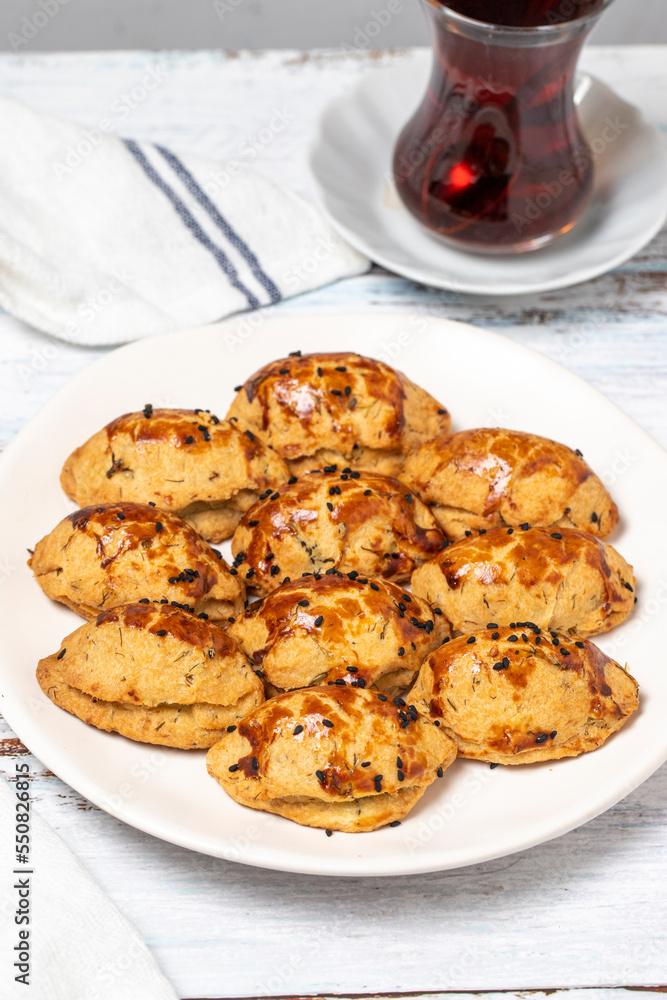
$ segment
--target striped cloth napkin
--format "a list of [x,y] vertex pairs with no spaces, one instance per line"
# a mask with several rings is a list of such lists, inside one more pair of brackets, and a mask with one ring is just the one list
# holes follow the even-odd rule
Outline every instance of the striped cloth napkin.
[[221,163],[174,152],[159,145],[126,139],[37,112],[10,98],[0,97],[0,307],[40,330],[64,340],[87,345],[107,345],[212,322],[239,311],[256,309],[368,269],[369,263],[337,234],[314,205],[258,174],[238,171],[223,187],[219,182]]

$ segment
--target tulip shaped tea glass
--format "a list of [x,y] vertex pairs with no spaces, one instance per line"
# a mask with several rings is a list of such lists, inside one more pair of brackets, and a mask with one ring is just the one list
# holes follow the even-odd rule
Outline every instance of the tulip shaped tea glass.
[[422,0],[430,24],[434,54],[431,78],[424,100],[402,132],[395,147],[393,169],[398,193],[412,216],[447,243],[476,252],[517,253],[539,248],[572,229],[586,206],[592,192],[593,154],[579,127],[574,100],[574,75],[581,48],[593,25],[613,0],[452,0],[446,4],[436,0]]

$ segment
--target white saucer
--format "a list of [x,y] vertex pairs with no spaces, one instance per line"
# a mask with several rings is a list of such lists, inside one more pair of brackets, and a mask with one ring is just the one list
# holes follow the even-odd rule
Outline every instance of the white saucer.
[[621,99],[606,85],[587,75],[579,80],[576,96],[581,124],[595,154],[595,181],[592,202],[574,229],[547,248],[515,256],[490,256],[452,249],[436,239],[403,208],[390,177],[394,141],[424,95],[430,71],[431,53],[420,50],[393,67],[375,71],[363,79],[353,91],[331,103],[322,114],[310,161],[323,210],[352,245],[388,269],[431,286],[478,294],[506,295],[538,292],[581,283],[609,270],[633,256],[659,231],[667,215],[667,153],[659,133],[644,121],[639,110]]

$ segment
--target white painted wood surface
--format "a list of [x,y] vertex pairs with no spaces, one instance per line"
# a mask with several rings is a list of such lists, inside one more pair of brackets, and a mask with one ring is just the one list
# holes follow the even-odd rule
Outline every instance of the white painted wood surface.
[[[667,985],[667,909],[665,898],[667,765],[615,808],[568,836],[512,857],[458,871],[390,880],[325,879],[264,871],[190,854],[131,829],[89,804],[30,757],[36,806],[145,937],[182,998],[394,992],[589,988],[569,996],[601,1000],[628,994],[608,987]],[[316,116],[329,99],[353,85],[360,75],[407,54],[364,55],[269,53],[228,58],[220,53],[133,53],[0,57],[0,89],[46,110],[94,124],[152,68],[166,67],[164,83],[117,124],[120,133],[163,142],[225,160],[244,157],[243,149],[256,147],[255,168],[308,194],[306,150]],[[650,246],[622,268],[580,287],[501,302],[428,290],[380,270],[280,305],[280,312],[418,311],[477,323],[538,349],[580,374],[617,403],[665,446],[667,439],[667,232],[663,231]],[[60,385],[102,352],[61,345],[0,312],[0,447]],[[667,132],[667,50],[648,48],[618,50],[588,49],[583,64],[643,108],[647,118]],[[0,723],[1,770],[13,774],[15,758],[25,752],[4,723]],[[264,143],[260,136],[278,106],[294,116],[288,127]]]

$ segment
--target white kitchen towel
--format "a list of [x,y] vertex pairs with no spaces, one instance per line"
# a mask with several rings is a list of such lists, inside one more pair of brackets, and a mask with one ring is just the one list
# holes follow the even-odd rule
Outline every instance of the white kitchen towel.
[[[143,940],[89,875],[52,828],[29,807],[30,822],[24,822],[25,807],[16,794],[19,788],[0,777],[0,996],[5,1000],[177,1000],[175,992],[163,976]],[[26,856],[28,863],[21,863],[19,856]],[[22,832],[25,826],[31,827],[28,834]]]
[[258,174],[240,169],[232,176],[217,162],[168,150],[160,145],[118,138],[100,127],[90,128],[38,112],[10,98],[0,96],[0,306],[40,330],[67,341],[89,345],[107,345],[212,322],[236,312],[258,308],[368,269],[369,262],[341,238],[313,204]]

